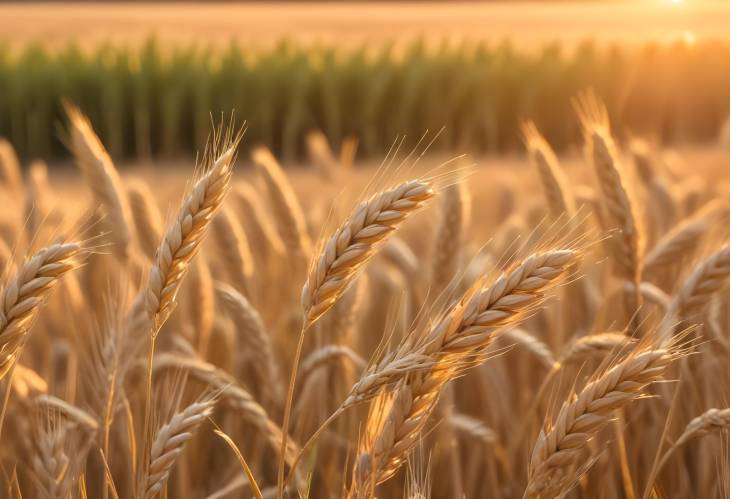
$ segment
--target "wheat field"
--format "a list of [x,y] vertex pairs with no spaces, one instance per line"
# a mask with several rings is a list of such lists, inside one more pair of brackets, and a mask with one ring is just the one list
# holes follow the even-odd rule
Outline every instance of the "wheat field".
[[3,398],[0,422],[3,497],[98,498],[376,497],[381,498],[596,498],[727,497],[730,492],[730,453],[724,431],[730,426],[726,286],[730,270],[727,157],[680,156],[641,139],[615,140],[604,105],[589,91],[573,99],[584,137],[583,153],[562,161],[532,122],[523,123],[521,135],[529,161],[499,159],[487,167],[466,156],[440,157],[429,152],[439,133],[397,138],[379,166],[355,165],[356,141],[330,145],[322,133],[309,134],[307,168],[285,169],[265,145],[253,147],[250,157],[237,157],[246,130],[223,123],[214,127],[207,148],[188,176],[118,169],[82,111],[67,102],[63,136],[78,168],[59,177],[38,160],[23,169],[9,141],[0,142],[0,193],[6,205],[0,217],[0,373]]

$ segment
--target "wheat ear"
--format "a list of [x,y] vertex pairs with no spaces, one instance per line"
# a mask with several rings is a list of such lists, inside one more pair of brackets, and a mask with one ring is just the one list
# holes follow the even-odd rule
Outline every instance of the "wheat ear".
[[12,145],[5,138],[0,138],[0,184],[4,184],[10,193],[15,196],[21,196],[23,186],[22,177],[19,160]]
[[271,338],[258,312],[245,297],[234,288],[218,281],[214,286],[218,297],[229,313],[236,327],[238,335],[250,353],[256,372],[259,377],[258,382],[267,384],[267,390],[273,392],[270,399],[278,401],[283,393],[281,377]]
[[370,399],[378,393],[382,387],[397,382],[412,372],[431,370],[443,358],[458,359],[459,371],[481,362],[496,337],[495,333],[517,325],[543,303],[546,292],[563,281],[572,265],[578,262],[580,253],[572,249],[557,249],[532,254],[493,281],[483,278],[440,318],[427,333],[413,340],[410,336],[391,354],[367,369],[353,387],[344,405],[347,406]]
[[589,383],[574,397],[564,404],[552,422],[538,436],[531,455],[525,497],[557,497],[567,492],[577,480],[576,473],[585,472],[588,465],[584,466],[579,457],[588,450],[588,443],[611,419],[616,410],[624,407],[641,396],[648,385],[660,379],[670,363],[681,354],[675,347],[664,349],[639,348],[608,370]]
[[[280,427],[270,419],[265,409],[255,400],[251,394],[238,384],[233,377],[213,365],[197,359],[178,356],[172,354],[164,353],[157,356],[154,361],[155,371],[176,370],[183,370],[193,378],[207,385],[215,392],[219,392],[221,401],[237,411],[243,420],[258,429],[274,451],[279,452],[282,439],[282,432]],[[290,439],[284,456],[285,462],[290,463],[298,452],[298,446]]]
[[154,257],[163,231],[163,225],[162,218],[154,197],[147,183],[140,180],[127,182],[127,194],[131,211],[136,229],[137,239],[142,250],[151,260]]
[[307,231],[304,214],[294,191],[288,180],[286,175],[271,152],[266,147],[258,147],[252,154],[253,159],[265,179],[272,202],[272,207],[278,230],[287,249],[291,251],[298,252],[303,256],[308,256],[311,250],[311,241]]
[[240,136],[224,144],[223,152],[195,184],[187,197],[183,202],[173,223],[169,228],[157,250],[145,291],[145,309],[156,333],[172,311],[180,285],[188,269],[189,263],[195,255],[211,221],[220,207],[228,190],[237,146],[240,138]]
[[541,134],[533,122],[529,121],[522,125],[522,131],[531,162],[535,165],[538,170],[550,213],[552,217],[556,219],[565,215],[569,217],[575,213],[575,203],[568,187],[568,182],[553,150]]
[[[284,438],[282,442],[281,455],[285,452],[297,373],[305,334],[311,325],[331,308],[352,283],[358,272],[368,261],[402,222],[411,214],[423,206],[435,194],[431,181],[424,179],[416,179],[403,182],[394,187],[379,192],[359,204],[350,216],[324,244],[312,263],[301,293],[301,302],[304,320],[294,355],[289,383],[282,427]],[[284,470],[282,461],[279,467],[277,483],[278,494],[282,494],[284,485]]]
[[181,411],[176,413],[172,418],[157,431],[153,439],[150,451],[148,468],[141,483],[140,496],[149,499],[155,497],[163,488],[166,484],[172,469],[183,450],[186,443],[198,429],[202,422],[209,417],[213,410],[215,404],[215,400],[202,400],[191,404]]
[[721,249],[712,254],[696,265],[690,274],[675,293],[659,328],[660,333],[667,341],[676,321],[687,318],[690,313],[703,307],[717,291],[724,286],[730,273],[730,246],[723,246]]
[[246,221],[245,229],[250,232],[252,247],[258,254],[267,255],[271,252],[275,255],[283,255],[286,251],[284,244],[274,225],[271,223],[270,216],[267,212],[261,199],[255,190],[249,185],[244,184],[236,186],[232,191],[231,194],[238,208],[244,216]]
[[126,257],[131,239],[130,233],[131,217],[130,209],[122,185],[119,175],[112,161],[103,145],[95,133],[89,121],[75,106],[68,104],[64,107],[71,123],[70,138],[70,146],[79,168],[89,184],[94,197],[99,204],[104,207],[108,222],[110,233],[114,243],[113,249],[119,256]]
[[48,297],[51,290],[63,275],[79,267],[86,255],[81,243],[60,243],[45,247],[26,260],[19,268],[16,275],[5,284],[0,292],[0,351],[2,355],[0,359],[0,379],[5,376],[19,355],[34,320],[37,316],[41,307]]
[[[373,402],[366,427],[366,435],[358,452],[350,495],[357,497],[373,486],[390,478],[399,468],[416,442],[432,411],[445,384],[465,370],[483,361],[488,349],[500,330],[517,324],[543,302],[545,292],[561,282],[570,269],[578,260],[579,254],[576,250],[566,249],[541,252],[531,255],[489,284],[483,280],[447,311],[422,340],[417,339],[414,345],[407,341],[405,347],[419,351],[434,359],[432,366],[420,372],[412,372],[402,377],[391,393],[381,394],[379,399]],[[379,387],[377,382],[358,390],[357,383],[348,400],[357,400],[375,387]]]
[[232,285],[238,290],[251,297],[252,289],[252,280],[254,272],[254,266],[253,259],[247,238],[240,225],[231,212],[224,208],[215,218],[213,222],[213,234],[222,260],[225,266],[225,273],[229,278]]
[[639,224],[640,221],[636,213],[636,201],[631,197],[624,180],[619,158],[609,127],[608,116],[605,108],[592,93],[580,97],[575,103],[584,131],[603,197],[603,201],[610,226],[605,229],[619,229],[621,233],[614,236],[616,264],[623,277],[635,283],[639,282],[644,242],[642,229]]
[[689,254],[698,245],[702,238],[712,227],[713,223],[720,213],[728,208],[725,203],[711,203],[688,219],[681,222],[659,240],[650,251],[646,254],[644,268],[644,272],[650,272],[680,261]]
[[464,234],[468,226],[469,198],[465,183],[459,182],[445,188],[442,195],[441,216],[435,235],[431,266],[431,286],[435,293],[443,292],[456,274],[460,263],[460,257],[463,246]]
[[311,324],[329,310],[351,283],[357,272],[375,253],[388,237],[409,215],[423,206],[425,202],[435,194],[430,182],[426,180],[410,180],[376,194],[358,205],[348,220],[344,222],[324,244],[319,254],[311,267],[301,294],[301,301],[306,324]]

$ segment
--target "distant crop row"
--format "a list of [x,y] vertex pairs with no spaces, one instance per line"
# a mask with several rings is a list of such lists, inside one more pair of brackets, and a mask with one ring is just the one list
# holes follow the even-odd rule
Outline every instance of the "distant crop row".
[[573,142],[579,132],[569,98],[590,86],[605,100],[615,121],[626,126],[620,133],[650,134],[665,141],[714,139],[730,112],[730,44],[650,46],[639,49],[602,49],[588,43],[569,50],[555,45],[534,53],[519,52],[507,44],[451,44],[433,50],[418,42],[407,48],[365,47],[358,50],[323,47],[301,47],[286,43],[264,52],[233,45],[226,49],[168,48],[151,41],[139,49],[105,46],[90,54],[72,46],[57,51],[34,45],[18,53],[0,47],[0,135],[8,138],[23,156],[51,158],[66,155],[61,131],[63,98],[72,101],[89,115],[114,158],[174,157],[201,149],[206,140],[212,118],[235,111],[235,118],[248,124],[246,144],[266,143],[285,158],[299,158],[305,150],[305,136],[311,129],[321,129],[336,148],[345,136],[354,135],[359,139],[361,156],[382,155],[397,135],[419,136],[426,130],[446,129],[435,147],[476,153],[509,151],[519,145],[519,125],[526,117],[534,120],[557,149]]

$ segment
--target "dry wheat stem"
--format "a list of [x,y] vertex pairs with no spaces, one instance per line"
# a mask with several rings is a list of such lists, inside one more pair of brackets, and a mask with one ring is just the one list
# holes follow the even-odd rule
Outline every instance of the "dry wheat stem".
[[651,350],[639,348],[588,384],[571,400],[564,404],[552,422],[540,434],[534,446],[530,460],[528,485],[525,492],[525,497],[555,497],[565,493],[574,483],[576,469],[580,467],[580,457],[587,449],[588,442],[608,423],[616,410],[624,407],[642,395],[647,386],[661,378],[667,367],[680,354],[676,348]]

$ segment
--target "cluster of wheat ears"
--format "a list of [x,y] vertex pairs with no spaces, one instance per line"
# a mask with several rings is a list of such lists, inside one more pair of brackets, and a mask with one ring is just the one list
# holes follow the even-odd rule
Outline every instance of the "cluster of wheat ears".
[[[709,184],[669,169],[642,142],[631,143],[631,163],[613,141],[604,107],[588,94],[576,100],[595,187],[572,183],[533,123],[524,125],[525,143],[544,191],[536,210],[525,214],[509,189],[497,194],[497,213],[471,212],[469,188],[474,170],[450,161],[432,169],[418,166],[422,152],[400,153],[398,141],[348,215],[303,209],[289,177],[266,148],[254,149],[255,181],[232,181],[240,133],[218,130],[182,200],[165,219],[155,186],[121,177],[86,117],[69,104],[66,140],[90,192],[91,203],[57,203],[43,163],[31,164],[24,179],[10,144],[0,143],[3,210],[0,243],[0,371],[2,394],[0,453],[3,497],[104,498],[349,497],[580,497],[603,498],[712,497],[728,494],[728,453],[719,437],[730,424],[726,298],[724,284],[730,274],[730,248],[721,242],[730,207]],[[325,185],[343,182],[348,174],[319,135],[309,141]],[[428,205],[421,226],[405,231],[404,220]]]

